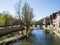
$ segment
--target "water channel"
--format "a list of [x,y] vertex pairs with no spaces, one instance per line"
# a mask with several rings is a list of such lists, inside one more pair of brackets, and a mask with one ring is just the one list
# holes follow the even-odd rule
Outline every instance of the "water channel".
[[58,38],[54,38],[48,33],[43,33],[45,32],[41,29],[37,30],[32,31],[32,35],[30,36],[26,39],[21,40],[8,44],[11,45],[60,45],[60,40]]

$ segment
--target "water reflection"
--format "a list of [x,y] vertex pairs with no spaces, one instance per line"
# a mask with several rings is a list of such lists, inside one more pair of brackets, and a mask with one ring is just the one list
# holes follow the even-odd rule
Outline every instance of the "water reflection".
[[52,38],[50,34],[48,33],[46,34],[42,31],[44,30],[39,29],[41,30],[35,30],[33,31],[31,36],[27,39],[22,40],[18,41],[15,42],[10,44],[11,45],[60,45],[60,40],[56,39],[56,40]]

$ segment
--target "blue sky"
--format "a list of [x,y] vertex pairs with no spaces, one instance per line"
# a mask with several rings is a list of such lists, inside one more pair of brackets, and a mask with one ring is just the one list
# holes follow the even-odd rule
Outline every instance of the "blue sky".
[[[40,20],[40,19],[50,15],[51,14],[60,10],[60,0],[23,0],[22,1],[21,5],[23,5],[25,1],[27,1],[31,8],[33,8],[34,15],[34,17],[35,15],[34,20]],[[19,1],[17,0],[0,0],[0,13],[2,13],[4,11],[9,11],[10,13],[10,15],[11,13],[14,18],[15,14],[15,7],[14,9],[15,4]]]

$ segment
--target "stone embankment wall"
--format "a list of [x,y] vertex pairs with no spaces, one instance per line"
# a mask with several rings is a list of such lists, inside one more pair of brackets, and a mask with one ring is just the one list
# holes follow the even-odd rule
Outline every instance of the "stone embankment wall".
[[12,27],[4,28],[0,29],[0,35],[2,35],[13,32],[23,30],[23,27],[18,26],[14,26]]

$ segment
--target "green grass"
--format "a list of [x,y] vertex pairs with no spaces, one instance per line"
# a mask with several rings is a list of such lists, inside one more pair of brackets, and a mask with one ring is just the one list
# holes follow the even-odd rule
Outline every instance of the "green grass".
[[0,26],[4,26],[5,24],[5,20],[3,15],[0,15]]

